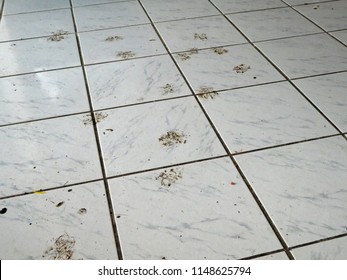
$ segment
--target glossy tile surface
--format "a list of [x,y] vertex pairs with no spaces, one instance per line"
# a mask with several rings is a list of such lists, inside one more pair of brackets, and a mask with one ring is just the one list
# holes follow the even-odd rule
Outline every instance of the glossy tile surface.
[[261,257],[253,259],[251,260],[265,260],[263,261],[270,260],[289,260],[288,255],[287,257],[286,253],[282,252],[281,253],[277,253],[268,255]]
[[347,179],[347,140],[340,136],[329,138],[257,152],[255,153],[236,156],[237,161],[249,181],[286,241],[290,246],[313,241],[347,232],[346,223],[346,204],[347,194],[345,190],[345,183]]
[[77,6],[82,6],[93,5],[109,3],[118,2],[122,2],[125,0],[72,0],[72,4],[74,7]]
[[60,260],[69,259],[117,259],[110,217],[108,210],[103,183],[97,182],[73,187],[22,196],[0,201],[1,209],[6,208],[7,212],[1,216],[0,223],[2,230],[0,234],[0,244],[1,248],[0,255],[1,259],[56,259]]
[[[253,255],[261,251],[278,248],[280,245],[253,198],[229,159],[225,158],[188,165],[111,180],[110,184],[115,213],[120,232],[120,237],[125,259],[234,259]],[[173,181],[162,179],[164,174],[176,174],[177,180],[173,176],[169,176]]]
[[235,13],[248,11],[265,9],[283,7],[287,6],[281,1],[279,0],[264,0],[260,1],[246,0],[236,0],[232,1],[226,0],[212,0],[213,3],[224,13]]
[[70,4],[69,0],[58,0],[60,1],[52,0],[9,0],[11,1],[6,1],[6,5],[4,7],[3,15],[12,14],[14,14],[31,12],[49,10],[65,8],[69,8]]
[[331,34],[342,42],[346,45],[347,45],[347,30],[344,30],[340,31],[332,32]]

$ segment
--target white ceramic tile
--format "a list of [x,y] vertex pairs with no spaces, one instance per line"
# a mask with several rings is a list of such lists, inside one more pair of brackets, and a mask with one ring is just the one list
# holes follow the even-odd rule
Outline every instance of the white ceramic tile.
[[264,0],[260,1],[246,0],[232,0],[234,1],[226,0],[212,0],[213,3],[224,13],[235,13],[248,11],[264,9],[275,8],[280,7],[284,7],[286,6],[282,1],[278,0]]
[[[196,53],[190,52],[182,54],[177,54],[174,56],[195,92],[199,92],[201,89],[210,88],[217,90],[233,88],[243,86],[259,84],[269,82],[282,80],[284,79],[272,65],[265,60],[252,46],[248,45],[243,45],[221,48],[221,55],[214,49],[201,50]],[[246,67],[246,71],[242,73],[233,69],[243,63]],[[188,59],[186,56],[188,53]]]
[[74,68],[70,69],[45,72],[4,78],[0,78],[0,94],[2,97],[0,101],[0,125],[31,120],[85,111],[89,111],[89,105],[82,72],[80,68]]
[[[95,63],[119,60],[123,60],[129,58],[148,56],[167,53],[160,40],[151,25],[141,25],[139,26],[135,26],[119,28],[104,30],[80,33],[81,45],[85,63]],[[116,37],[116,39],[111,39]]]
[[347,232],[346,224],[347,214],[346,207],[347,194],[345,186],[347,178],[347,140],[339,136],[304,143],[235,156],[240,167],[252,186],[287,243],[291,246],[313,241]]
[[77,27],[79,31],[84,31],[107,28],[148,23],[149,23],[149,20],[138,1],[125,1],[127,2],[114,3],[110,3],[99,5],[87,6],[74,8],[75,18],[76,16]]
[[[229,158],[220,159],[164,169],[117,179],[109,180],[111,192],[123,253],[125,259],[233,259],[246,257],[272,249],[281,248],[280,244],[240,176],[236,171]],[[164,174],[169,174],[169,180],[162,180]]]
[[272,254],[257,258],[251,260],[270,260],[268,261],[273,260],[289,260],[288,255],[287,257],[286,253],[282,252],[280,253]]
[[265,40],[279,38],[301,35],[320,32],[323,31],[292,9],[289,8],[264,10],[245,13],[233,14],[228,15],[228,17],[235,25],[239,27],[244,34],[253,41]]
[[291,78],[305,77],[311,75],[335,72],[336,71],[347,70],[347,48],[326,34],[319,34],[317,35],[312,35],[257,43],[256,44],[282,71]]
[[295,8],[317,24],[321,27],[328,31],[340,29],[347,28],[347,1],[333,1],[331,2],[319,3],[308,5],[299,6]]
[[41,194],[34,194],[7,199],[0,201],[1,209],[7,208],[7,212],[1,216],[0,223],[2,230],[0,234],[0,244],[1,248],[0,259],[22,259],[26,260],[37,259],[118,259],[109,212],[103,184],[97,182],[78,186],[45,192]]
[[213,15],[220,14],[216,8],[207,0],[193,0],[189,1],[183,0],[175,0],[177,1],[165,0],[158,1],[156,0],[141,0],[146,10],[153,21],[162,21],[173,20]]
[[333,239],[328,241],[322,242],[307,246],[298,248],[291,251],[296,259],[305,260],[347,260],[347,237],[343,237],[341,238]]
[[194,48],[205,48],[228,45],[241,43],[245,43],[246,39],[222,16],[214,16],[208,17],[191,19],[169,22],[157,23],[156,25],[169,48],[172,52],[185,51]]
[[127,0],[72,0],[72,5],[75,6],[84,6],[91,5],[102,4],[114,2],[122,2]]
[[291,5],[300,5],[304,4],[307,5],[309,3],[315,3],[324,1],[326,0],[285,0],[283,1]]
[[294,83],[320,108],[342,131],[347,132],[347,117],[346,113],[347,103],[347,97],[346,93],[347,83],[347,71],[342,73],[334,74],[314,77],[305,79],[295,80]]
[[347,45],[347,30],[341,30],[343,31],[332,32],[331,34],[335,37],[341,41],[345,44]]
[[[190,161],[226,154],[218,139],[197,103],[193,97],[187,97],[178,99],[115,109],[101,112],[107,117],[98,124],[103,153],[108,176],[116,175]],[[164,145],[169,142],[173,145]]]
[[75,36],[73,35],[64,35],[64,39],[57,41],[50,41],[49,37],[45,38],[31,39],[27,40],[10,42],[4,43],[0,43],[0,77],[9,75],[33,72],[80,65],[80,61]]
[[114,106],[126,105],[144,102],[169,98],[186,95],[191,95],[191,92],[169,56],[158,56],[111,63],[101,64],[86,67],[90,91],[95,109],[108,108]]
[[74,30],[71,13],[69,9],[63,9],[59,10],[41,12],[22,14],[5,16],[1,19],[0,30],[0,41],[15,40],[44,36],[50,36],[54,32],[58,30],[63,30],[73,34]]
[[0,196],[6,196],[24,193],[40,189],[50,188],[99,178],[102,176],[93,129],[92,125],[84,124],[87,121],[85,116],[80,115],[4,127],[0,127],[0,143],[2,148],[0,151]]
[[6,0],[5,3],[4,8],[4,12],[3,10],[4,15],[11,14],[22,13],[38,11],[51,10],[53,9],[68,8],[70,7],[70,1],[68,0],[58,0],[60,1],[54,0]]
[[235,90],[220,93],[212,99],[202,99],[202,103],[222,137],[226,143],[231,153],[244,151],[292,142],[332,134],[339,133],[288,83],[279,83]]

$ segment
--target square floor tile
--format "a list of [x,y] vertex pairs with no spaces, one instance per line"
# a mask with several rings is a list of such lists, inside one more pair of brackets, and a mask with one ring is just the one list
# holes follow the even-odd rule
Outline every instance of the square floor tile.
[[47,11],[41,12],[22,14],[13,15],[5,16],[1,19],[0,30],[0,41],[15,40],[52,35],[52,33],[62,30],[70,33],[74,33],[73,23],[70,9],[63,9],[61,10]]
[[124,259],[235,259],[249,256],[282,247],[276,237],[229,158],[202,162],[114,179],[109,181],[111,192]]
[[326,135],[339,133],[288,83],[280,83],[228,91],[220,93],[212,99],[206,99],[202,98],[202,103],[222,137],[226,143],[231,153],[255,149],[292,142]]
[[179,65],[196,93],[201,92],[207,89],[216,90],[228,89],[282,80],[284,79],[274,67],[260,54],[249,44],[236,46],[210,49],[198,51],[193,51],[181,54],[177,54],[174,56]]
[[58,0],[60,1],[54,0],[9,0],[11,1],[6,0],[3,13],[4,15],[31,12],[49,10],[64,8],[70,8],[70,1],[68,0]]
[[160,21],[175,20],[189,18],[207,16],[212,15],[216,15],[220,14],[216,8],[207,0],[193,0],[189,1],[183,0],[175,0],[177,1],[165,0],[160,1],[154,0],[141,0],[146,10],[153,21]]
[[127,0],[72,0],[72,6],[84,6],[98,4],[102,4],[114,2],[122,2]]
[[347,45],[347,30],[341,30],[343,31],[332,32],[331,34],[342,42]]
[[248,11],[265,9],[281,7],[286,7],[286,6],[282,1],[278,0],[264,0],[260,1],[246,0],[232,0],[234,1],[226,0],[212,0],[213,3],[224,13],[235,13]]
[[331,1],[331,2],[311,4],[312,5],[306,5],[295,7],[295,8],[317,24],[325,30],[330,31],[340,29],[347,28],[347,1]]
[[135,26],[119,28],[104,30],[80,33],[80,37],[84,61],[88,64],[119,60],[123,60],[136,57],[142,57],[167,53],[159,38],[151,25],[141,25],[139,26]]
[[81,116],[66,117],[5,127],[0,127],[0,143],[2,148],[0,151],[0,176],[1,180],[0,185],[0,197],[18,194],[80,182],[102,178],[98,153],[92,125],[87,125],[85,117]]
[[347,237],[343,237],[327,241],[322,242],[307,246],[302,247],[292,250],[293,255],[296,259],[307,260],[347,260]]
[[346,190],[347,172],[347,141],[342,137],[338,136],[319,140],[246,154],[234,156],[237,162],[279,230],[289,246],[301,244],[340,234],[347,233],[346,223],[347,215],[347,194]]
[[78,68],[45,72],[4,78],[0,78],[0,94],[2,97],[0,104],[1,109],[0,114],[0,125],[37,119],[56,116],[78,112],[89,111],[89,105],[82,70]]
[[52,41],[47,38],[30,39],[28,40],[0,43],[0,77],[17,74],[21,74],[39,71],[75,66],[80,66],[80,61],[75,36],[73,35],[64,35],[64,38],[59,41]]
[[104,64],[100,64],[86,67],[90,91],[95,109],[101,109],[116,106],[126,105],[164,99],[180,96],[191,95],[190,91],[184,80],[169,56],[158,56]]
[[347,48],[326,34],[318,34],[316,35],[312,35],[300,37],[277,40],[257,43],[256,44],[282,71],[291,78],[296,78],[319,74],[329,73],[337,71],[347,70]]
[[78,31],[84,31],[116,27],[140,24],[149,23],[149,20],[138,1],[127,1],[125,2],[115,3],[111,3],[99,5],[87,6],[74,8]]
[[255,41],[265,40],[279,38],[301,35],[320,32],[323,31],[292,9],[289,8],[264,10],[245,13],[233,14],[228,15],[228,17],[250,40]]
[[295,80],[294,83],[303,91],[305,95],[309,97],[315,104],[318,107],[331,119],[342,131],[347,132],[347,113],[346,115],[347,101],[346,89],[347,87],[347,71],[342,73],[334,74],[314,77],[305,79]]
[[208,17],[191,19],[169,22],[156,23],[156,25],[169,48],[172,52],[185,51],[194,48],[205,48],[229,45],[248,42],[223,16],[212,16]]
[[326,0],[285,0],[285,2],[291,5],[300,5],[304,4],[307,5],[309,3],[315,3],[324,1]]
[[88,184],[11,198],[0,201],[0,208],[8,210],[1,216],[0,225],[2,229],[0,235],[0,244],[1,248],[0,259],[22,259],[26,260],[37,259],[117,259],[117,255],[109,211],[103,183],[97,182]]
[[251,260],[289,260],[288,255],[287,257],[286,253],[282,252],[281,253],[277,253],[268,255],[261,257],[253,259]]
[[100,112],[105,118],[98,125],[107,172],[108,176],[118,175],[143,170],[217,156],[227,154],[218,140],[218,139],[197,103],[193,97],[186,97],[173,100],[139,105]]

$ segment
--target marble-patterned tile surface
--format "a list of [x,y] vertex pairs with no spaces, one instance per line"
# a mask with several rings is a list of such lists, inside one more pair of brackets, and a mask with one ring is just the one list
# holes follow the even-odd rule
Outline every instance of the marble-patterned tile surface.
[[292,9],[290,8],[282,8],[278,9],[274,9],[257,11],[245,13],[231,14],[227,16],[250,40],[255,41],[266,40],[287,37],[321,32],[323,31]]
[[325,30],[329,31],[347,28],[347,1],[331,1],[329,2],[317,3],[309,5],[298,6],[294,7]]
[[76,7],[77,6],[84,6],[91,5],[102,4],[114,2],[119,2],[128,1],[126,0],[72,0],[72,6]]
[[6,0],[5,3],[3,13],[4,15],[22,13],[49,10],[65,8],[70,8],[70,1],[68,0],[29,0]]
[[268,255],[261,257],[253,259],[251,260],[266,260],[264,261],[269,260],[289,260],[289,259],[285,252],[280,252],[282,253],[277,253]]
[[0,93],[1,97],[0,104],[0,125],[19,122],[80,112],[89,111],[89,105],[82,71],[79,67],[69,69],[16,76],[4,78],[0,78]]
[[286,7],[286,4],[282,2],[284,1],[278,0],[264,0],[260,1],[246,0],[232,0],[234,1],[226,0],[212,0],[212,1],[224,14],[229,13],[235,13],[256,10],[267,9],[281,7]]
[[168,55],[158,56],[103,64],[93,65],[86,68],[87,72],[88,82],[94,106],[94,109],[100,109],[112,107],[164,99],[180,96],[191,95],[190,91],[184,80],[178,71],[177,68]]
[[193,48],[208,48],[248,42],[223,16],[212,16],[208,17],[199,18],[168,22],[157,23],[156,25],[160,33],[171,51],[171,52],[186,51]]
[[212,98],[201,98],[203,105],[228,147],[231,153],[239,152],[277,145],[317,137],[338,133],[338,131],[325,120],[295,89],[288,83],[277,83],[275,84],[265,85],[222,92]]
[[194,51],[173,55],[196,93],[206,91],[206,89],[219,90],[259,84],[264,83],[283,80],[284,78],[270,63],[249,44],[219,48],[213,48],[205,50]]
[[220,159],[169,168],[110,180],[110,187],[124,259],[235,259],[245,257],[282,247],[229,158]]
[[74,33],[74,29],[72,20],[71,11],[68,9],[57,10],[22,14],[11,15],[5,16],[1,19],[0,30],[0,41],[15,40],[44,36],[49,36],[53,33],[62,30],[69,33]]
[[106,166],[108,176],[112,176],[174,164],[227,154],[226,153],[193,96],[171,100],[151,103],[100,112],[105,118],[98,124],[104,159]]
[[331,32],[331,34],[342,42],[346,45],[347,45],[347,29],[345,30],[338,31],[334,32]]
[[92,125],[90,125],[88,116],[80,115],[15,125],[0,128],[0,142],[2,149],[0,149],[0,197],[8,196],[32,191],[60,186],[101,178],[101,169]]
[[78,31],[86,31],[100,29],[109,28],[132,25],[149,23],[149,20],[138,1],[124,1],[126,2],[113,3],[109,3],[100,5],[96,5],[79,7],[74,8]]
[[117,255],[109,211],[105,195],[103,183],[97,182],[88,184],[44,192],[2,200],[0,200],[0,209],[6,209],[5,213],[1,215],[0,224],[1,228],[0,237],[0,259],[22,259],[26,260],[35,259],[106,259],[118,259]]
[[313,35],[263,42],[257,43],[256,44],[269,58],[291,78],[296,78],[319,74],[330,73],[338,71],[347,70],[347,48],[326,34],[319,34]]
[[159,38],[151,25],[141,25],[137,26],[125,27],[105,30],[86,32],[80,33],[80,37],[82,50],[82,54],[84,58],[84,62],[88,64],[93,63],[97,63],[110,61],[123,60],[133,58],[163,54],[167,53]]
[[289,246],[293,246],[340,234],[347,233],[346,223],[347,215],[347,194],[345,186],[347,179],[347,140],[340,136],[271,149],[248,154],[236,155],[235,158],[243,172]]
[[142,0],[144,7],[153,21],[162,21],[175,20],[189,18],[200,17],[212,15],[216,15],[220,14],[216,8],[207,0],[192,0],[188,1],[184,0],[178,0],[174,1],[168,0],[163,0],[159,1],[155,0]]
[[315,3],[324,1],[326,0],[285,0],[283,1],[290,5],[304,5],[302,4],[307,5],[309,3]]
[[347,260],[347,237],[341,237],[343,238],[338,238],[327,241],[322,242],[307,246],[302,247],[292,250],[292,252],[295,258],[301,260]]
[[75,36],[73,35],[62,35],[64,38],[59,41],[54,41],[57,36],[19,41],[0,43],[0,77],[5,76],[46,70],[55,69],[80,65],[80,61]]
[[347,104],[347,97],[346,93],[347,83],[347,71],[342,73],[334,74],[314,77],[305,79],[294,80],[294,82],[304,93],[307,96],[314,102],[316,106],[320,108],[338,128],[344,132],[347,132],[347,116],[346,112]]

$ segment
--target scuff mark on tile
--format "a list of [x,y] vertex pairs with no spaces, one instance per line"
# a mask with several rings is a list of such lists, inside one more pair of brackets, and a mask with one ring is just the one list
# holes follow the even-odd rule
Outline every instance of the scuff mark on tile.
[[74,251],[73,253],[73,249],[74,247],[76,242],[74,238],[69,236],[66,232],[64,234],[58,237],[54,242],[53,246],[49,247],[44,253],[43,258],[47,258],[53,260],[69,260],[72,258]]

